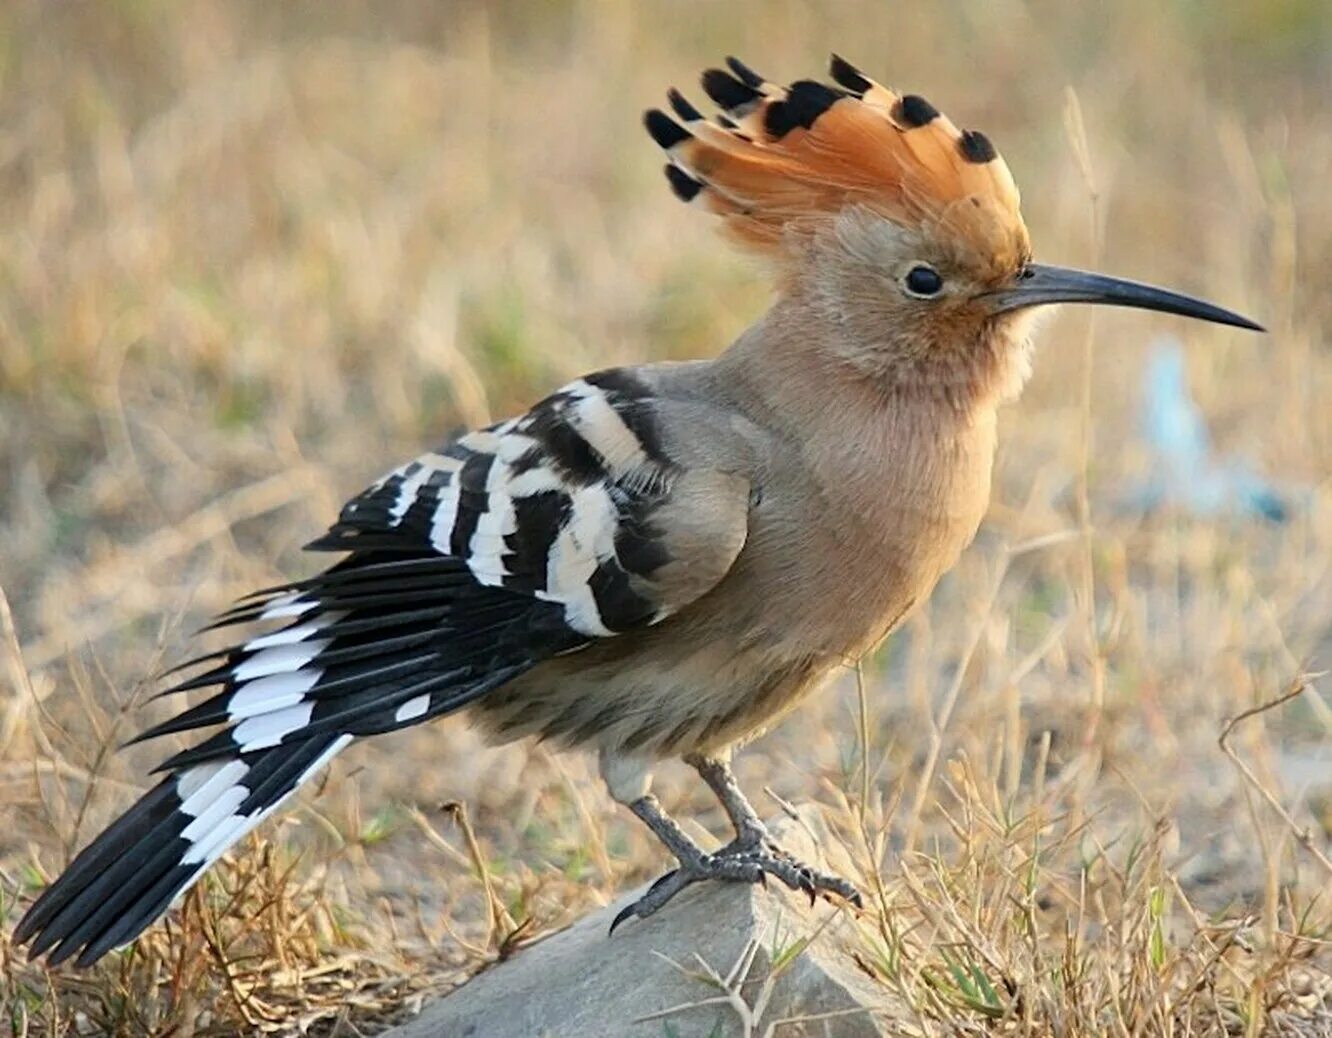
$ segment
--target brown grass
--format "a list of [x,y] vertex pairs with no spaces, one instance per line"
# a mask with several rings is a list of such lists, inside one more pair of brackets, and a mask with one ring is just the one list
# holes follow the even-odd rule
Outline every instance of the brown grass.
[[[730,51],[779,78],[816,72],[832,48],[992,135],[1016,171],[1040,256],[1195,289],[1266,321],[1268,338],[1127,313],[1067,313],[1049,322],[1027,397],[1006,415],[993,509],[977,545],[919,614],[863,669],[864,729],[854,673],[741,757],[746,786],[824,804],[876,896],[865,926],[864,964],[910,1008],[904,1025],[924,1034],[1312,1034],[1329,1032],[1329,709],[1318,677],[1332,611],[1330,302],[1332,125],[1332,8],[1318,0],[1258,0],[1245,4],[836,4],[397,4],[12,1],[0,8],[0,435],[0,802],[0,1013],[16,1034],[367,1033],[664,866],[660,851],[599,790],[588,761],[528,745],[489,749],[458,719],[355,748],[280,821],[266,826],[145,939],[85,974],[28,964],[6,935],[37,888],[136,792],[161,749],[109,750],[170,707],[145,704],[153,671],[186,655],[188,631],[240,593],[311,568],[298,549],[371,477],[454,428],[518,409],[564,378],[606,363],[712,354],[762,309],[767,287],[667,196],[638,112]],[[1195,389],[1220,443],[1311,492],[1287,526],[1136,515],[1122,501],[1148,463],[1135,435],[1138,372],[1153,334],[1182,336]],[[716,828],[720,813],[674,765],[659,780],[667,805]],[[1299,686],[1300,696],[1242,720],[1219,746],[1225,721]]]

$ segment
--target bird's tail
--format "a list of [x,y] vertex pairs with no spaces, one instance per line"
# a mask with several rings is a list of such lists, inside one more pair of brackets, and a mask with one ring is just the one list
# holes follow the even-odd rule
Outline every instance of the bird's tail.
[[301,741],[189,766],[163,779],[81,853],[35,903],[14,932],[16,944],[32,940],[31,955],[49,954],[54,965],[79,952],[77,965],[85,966],[136,937],[181,893],[189,888],[223,853],[253,829],[301,785],[353,739],[349,734],[326,733]]
[[77,954],[81,967],[137,936],[212,864],[354,738],[395,730],[452,712],[531,667],[555,643],[539,642],[544,617],[559,606],[478,584],[459,560],[437,556],[405,557],[368,553],[348,559],[313,578],[253,595],[217,621],[220,626],[281,621],[287,626],[199,659],[216,665],[163,694],[221,686],[221,691],[139,736],[137,740],[221,725],[219,732],[173,755],[158,768],[164,779],[79,855],[19,922],[13,939],[55,964]]

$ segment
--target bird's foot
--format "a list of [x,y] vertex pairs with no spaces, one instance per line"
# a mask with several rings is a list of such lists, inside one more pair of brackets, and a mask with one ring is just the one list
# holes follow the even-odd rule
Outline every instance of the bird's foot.
[[820,894],[835,894],[858,908],[863,907],[862,897],[855,885],[835,874],[819,870],[799,860],[766,837],[761,843],[750,849],[740,849],[721,855],[728,860],[757,865],[763,875],[772,875],[792,889],[808,894],[812,905]]
[[775,876],[792,889],[809,893],[812,902],[819,893],[834,893],[858,907],[863,907],[861,895],[853,885],[835,874],[822,872],[800,861],[775,842],[765,826],[758,822],[746,822],[740,826],[737,837],[719,852],[719,856],[740,860],[758,861],[765,874]]
[[851,883],[833,874],[823,872],[801,862],[772,842],[764,832],[755,837],[746,832],[716,854],[699,854],[681,862],[680,866],[660,877],[641,898],[622,909],[611,924],[610,934],[629,917],[646,918],[659,910],[686,887],[702,880],[717,880],[766,884],[766,877],[771,875],[792,889],[807,893],[812,904],[820,894],[835,894],[859,908],[863,905],[860,893]]

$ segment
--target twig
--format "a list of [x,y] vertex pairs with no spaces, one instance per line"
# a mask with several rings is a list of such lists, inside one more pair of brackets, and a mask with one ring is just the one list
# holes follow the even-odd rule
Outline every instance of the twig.
[[1000,560],[983,609],[956,667],[951,684],[936,717],[931,717],[927,755],[919,778],[905,830],[902,854],[914,849],[925,804],[937,767],[947,727],[960,696],[965,679],[975,653],[979,646],[996,604],[1003,581],[1008,571],[1011,556],[1005,551]]
[[1218,738],[1218,745],[1236,767],[1247,784],[1260,795],[1282,820],[1298,843],[1303,846],[1328,874],[1332,876],[1332,861],[1318,847],[1310,830],[1300,826],[1275,795],[1263,784],[1230,744],[1230,737],[1239,724],[1249,719],[1275,709],[1300,696],[1307,688],[1306,679],[1316,675],[1298,675],[1286,692],[1272,700],[1241,712],[1225,724]]
[[465,805],[459,801],[452,801],[444,805],[444,810],[452,816],[462,833],[473,865],[483,885],[489,914],[488,946],[495,946],[495,935],[501,932],[507,934],[517,929],[517,925],[496,895],[487,866],[469,820]]
[[[1105,702],[1105,659],[1096,620],[1093,532],[1090,499],[1090,459],[1093,430],[1092,410],[1095,350],[1095,316],[1093,312],[1087,316],[1081,363],[1080,412],[1081,416],[1075,501],[1079,529],[1082,535],[1082,549],[1079,556],[1078,592],[1086,620],[1087,649],[1091,688],[1091,710],[1083,737],[1084,749],[1092,749],[1100,727]],[[1065,93],[1065,131],[1087,193],[1092,261],[1099,261],[1102,248],[1100,229],[1100,192],[1096,180],[1080,101],[1074,87],[1068,86]]]
[[858,813],[858,821],[868,849],[869,843],[867,824],[867,817],[870,795],[870,780],[869,763],[870,745],[868,697],[864,679],[863,660],[857,660],[855,666],[858,713],[857,717],[861,756],[861,776],[860,803]]
[[[7,751],[29,710],[40,703],[42,698],[33,686],[24,658],[12,612],[5,590],[0,586],[0,635],[7,659],[11,686],[10,702],[0,718],[0,756]],[[33,728],[39,742],[44,741],[39,725]],[[53,753],[48,743],[41,748],[48,753]]]
[[97,783],[110,786],[139,797],[145,792],[144,784],[121,781],[104,775],[96,774],[60,759],[35,759],[29,762],[14,761],[0,764],[0,783],[28,782],[33,774],[48,775],[75,780],[88,784]]

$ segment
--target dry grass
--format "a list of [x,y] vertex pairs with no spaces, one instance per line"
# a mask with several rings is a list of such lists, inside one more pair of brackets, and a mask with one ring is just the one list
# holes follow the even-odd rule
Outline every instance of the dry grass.
[[[362,1034],[664,866],[659,850],[600,793],[587,760],[527,745],[489,750],[457,719],[354,749],[280,822],[267,826],[144,941],[84,974],[27,964],[4,937],[36,888],[140,789],[156,751],[108,749],[164,712],[143,677],[184,655],[190,628],[249,588],[309,570],[297,548],[372,476],[450,429],[519,408],[565,377],[610,362],[713,353],[761,309],[767,288],[670,200],[636,119],[668,86],[732,50],[784,78],[812,72],[834,48],[992,134],[1016,170],[1040,255],[1193,288],[1267,321],[1267,339],[1122,313],[1060,315],[1045,329],[1036,378],[1006,424],[991,515],[976,546],[920,614],[864,669],[865,737],[854,674],[742,756],[742,781],[827,805],[877,897],[866,919],[865,966],[902,998],[919,1033],[1310,1034],[1329,1032],[1329,711],[1317,678],[1332,613],[1332,360],[1328,356],[1332,141],[1332,9],[1317,0],[1216,3],[837,5],[444,4],[397,5],[12,1],[0,8],[0,373],[0,796],[0,1013],[18,1035],[291,1032]],[[1223,444],[1314,490],[1283,527],[1131,515],[1119,503],[1146,463],[1134,437],[1137,372],[1154,328],[1184,335],[1194,386]],[[713,826],[720,813],[680,770],[663,770],[666,803]],[[1242,721],[1220,746],[1224,722],[1294,686],[1300,696]]]

